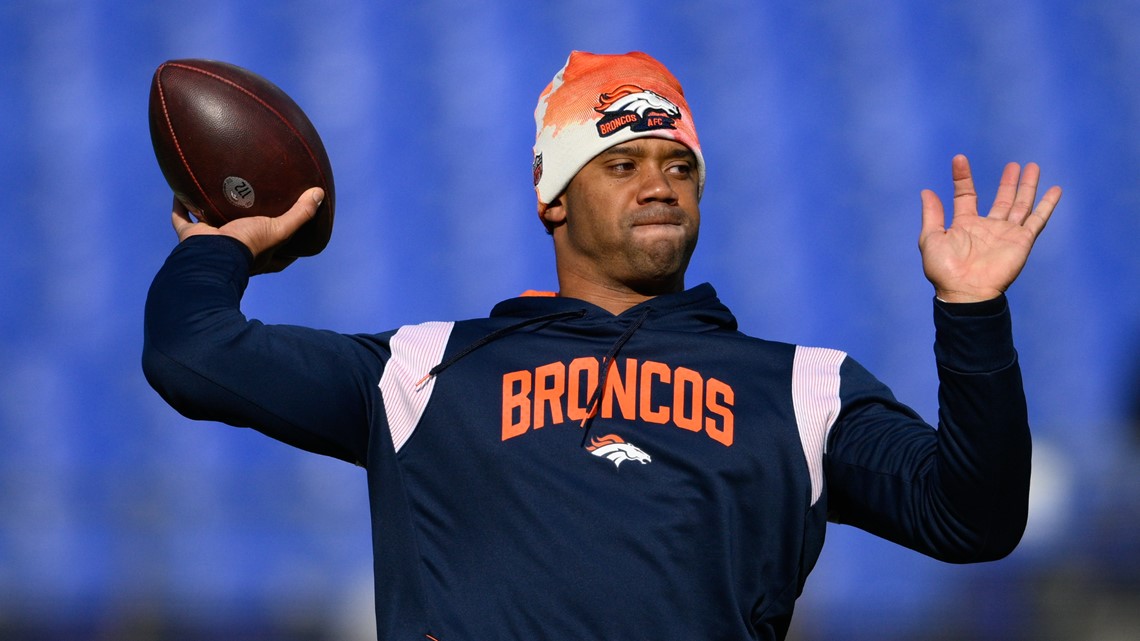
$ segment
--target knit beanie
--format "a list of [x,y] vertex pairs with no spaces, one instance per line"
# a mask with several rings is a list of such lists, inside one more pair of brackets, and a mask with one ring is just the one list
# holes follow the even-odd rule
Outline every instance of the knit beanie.
[[696,156],[699,198],[705,182],[705,166],[692,117],[679,82],[660,62],[640,51],[617,55],[605,55],[573,51],[565,64],[541,94],[535,112],[537,132],[534,148],[533,174],[540,212],[561,195],[577,172],[601,152],[617,144],[638,138],[651,137],[674,140],[687,146]]

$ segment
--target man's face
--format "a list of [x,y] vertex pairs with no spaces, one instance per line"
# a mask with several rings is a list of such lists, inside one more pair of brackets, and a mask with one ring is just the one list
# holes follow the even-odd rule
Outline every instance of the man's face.
[[689,148],[674,141],[655,138],[641,138],[616,145],[598,155],[579,171],[562,196],[549,206],[544,217],[552,227],[559,270],[611,289],[653,295],[683,290],[685,271],[697,241],[699,225],[697,160]]

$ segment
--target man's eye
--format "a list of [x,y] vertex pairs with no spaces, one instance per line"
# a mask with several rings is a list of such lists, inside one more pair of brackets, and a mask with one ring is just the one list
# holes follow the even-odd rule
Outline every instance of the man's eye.
[[692,173],[692,168],[689,164],[685,163],[679,163],[681,164],[674,165],[669,168],[670,172],[678,175],[687,176]]

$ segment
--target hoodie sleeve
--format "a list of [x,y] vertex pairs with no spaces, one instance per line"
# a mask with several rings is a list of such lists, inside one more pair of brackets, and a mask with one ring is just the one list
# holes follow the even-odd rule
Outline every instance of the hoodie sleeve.
[[830,520],[847,523],[942,560],[959,563],[994,560],[1008,555],[1020,540],[1027,519],[1031,445],[1022,380],[1011,333],[1009,311],[1005,297],[966,306],[935,302],[935,353],[939,378],[939,429],[933,429],[908,408],[898,403],[887,389],[850,358],[840,366],[840,415],[830,435],[825,459]]
[[146,303],[142,363],[147,382],[176,410],[191,419],[210,420],[254,429],[296,447],[363,465],[373,405],[380,402],[376,386],[386,354],[383,345],[367,339],[294,326],[268,325],[246,318],[238,307],[248,281],[250,254],[237,240],[219,236],[198,236],[178,244],[151,284]]

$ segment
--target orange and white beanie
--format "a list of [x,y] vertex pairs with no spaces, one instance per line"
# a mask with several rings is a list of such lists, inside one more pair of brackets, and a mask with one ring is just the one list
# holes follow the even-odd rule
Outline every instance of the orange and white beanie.
[[601,152],[617,144],[637,138],[652,137],[674,140],[689,147],[696,157],[698,174],[698,197],[703,190],[705,179],[705,166],[693,120],[679,81],[659,62],[643,52],[609,55],[573,51],[565,64],[541,94],[535,112],[537,132],[534,148],[533,175],[540,213],[564,191],[577,172]]

